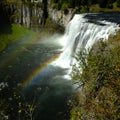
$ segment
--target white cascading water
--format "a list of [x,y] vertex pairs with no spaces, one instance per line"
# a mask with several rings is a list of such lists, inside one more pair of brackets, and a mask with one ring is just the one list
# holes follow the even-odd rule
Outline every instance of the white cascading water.
[[66,31],[64,35],[61,39],[61,40],[65,45],[63,51],[63,52],[59,58],[54,63],[53,61],[53,65],[56,65],[64,68],[68,68],[72,65],[70,64],[75,64],[72,62],[75,54],[81,48],[85,48],[86,50],[91,48],[94,43],[101,39],[106,40],[108,39],[109,35],[115,35],[117,29],[118,31],[119,27],[116,23],[112,23],[104,20],[101,21],[101,20],[96,21],[92,20],[93,21],[84,18],[84,16],[87,14],[76,14],[73,18],[69,23],[66,29]]

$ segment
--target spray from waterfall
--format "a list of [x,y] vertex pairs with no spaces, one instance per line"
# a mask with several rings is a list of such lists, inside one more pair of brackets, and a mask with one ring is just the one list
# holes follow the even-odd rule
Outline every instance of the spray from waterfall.
[[68,68],[72,65],[70,64],[74,64],[74,56],[78,50],[82,49],[82,48],[87,50],[91,48],[94,43],[101,39],[106,40],[107,40],[110,35],[115,35],[117,30],[119,29],[118,25],[116,23],[108,22],[110,21],[91,19],[87,19],[84,17],[88,14],[76,14],[73,18],[69,23],[66,29],[66,31],[63,37],[62,38],[66,44],[64,48],[64,50],[60,57],[54,62],[53,61],[53,65],[56,65],[64,68]]
[[[71,72],[71,68],[74,63],[76,62],[74,58],[75,54],[81,49],[86,49],[87,52],[88,48],[90,50],[94,43],[100,40],[100,39],[107,40],[110,35],[115,35],[117,30],[120,29],[120,28],[117,23],[117,22],[113,20],[113,16],[111,22],[110,17],[105,19],[105,15],[102,19],[102,15],[99,19],[98,15],[100,14],[94,14],[90,13],[92,14],[76,14],[70,22],[69,22],[64,35],[62,36],[53,36],[50,38],[43,41],[43,43],[48,44],[51,40],[53,45],[54,42],[55,44],[58,43],[62,46],[63,46],[61,55],[57,58],[50,62],[43,65],[48,65],[41,68],[41,66],[36,69],[25,81],[26,85],[28,85],[28,83],[32,83],[30,84],[34,83],[29,81],[37,81],[38,78],[42,78],[39,76],[46,76],[46,70],[48,75],[49,71],[51,71],[51,77],[53,73],[54,74],[52,78],[50,79],[54,79],[59,76],[65,78],[70,79],[69,73]],[[58,68],[62,69],[61,72],[62,71],[66,70],[65,74],[61,76],[62,75],[55,75],[55,71],[50,68]],[[60,70],[58,73],[60,74]],[[88,18],[86,17],[87,15],[88,17]],[[115,19],[116,20],[116,16]],[[61,77],[60,79],[62,79]],[[50,67],[51,66],[53,67]]]

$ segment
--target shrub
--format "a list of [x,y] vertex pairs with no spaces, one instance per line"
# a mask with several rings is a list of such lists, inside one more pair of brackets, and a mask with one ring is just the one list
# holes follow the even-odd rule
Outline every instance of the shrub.
[[115,1],[117,2],[117,7],[120,7],[120,0]]
[[66,15],[69,11],[68,12],[69,5],[66,3],[64,3],[61,8],[64,12]]
[[[120,96],[119,98],[120,90],[119,92],[120,84],[120,46],[118,45],[118,40],[116,41],[115,39],[116,43],[116,45],[112,43],[113,47],[109,47],[111,46],[110,42],[102,42],[102,41],[93,46],[92,50],[87,54],[83,51],[82,54],[77,54],[77,55],[76,59],[78,64],[73,66],[72,77],[75,80],[80,81],[84,83],[82,88],[81,89],[78,93],[76,93],[79,98],[77,100],[78,105],[75,105],[71,111],[71,120],[81,120],[85,119],[87,120],[91,119],[98,120],[98,119],[103,120],[108,120],[106,119],[112,120],[116,120],[120,119],[120,115],[119,111],[120,107]],[[81,74],[80,68],[81,66],[82,70]],[[118,39],[117,36],[116,39]]]

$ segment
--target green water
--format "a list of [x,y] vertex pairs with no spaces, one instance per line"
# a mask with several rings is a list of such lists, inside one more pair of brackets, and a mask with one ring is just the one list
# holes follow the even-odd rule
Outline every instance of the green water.
[[[19,87],[34,71],[46,61],[47,61],[56,55],[62,53],[58,50],[61,49],[61,46],[53,44],[49,44],[42,42],[28,44],[20,42],[11,46],[10,46],[0,54],[0,82],[4,82],[8,84],[8,86],[1,90],[1,94],[6,101],[8,102],[12,109],[10,110],[9,115],[10,113],[9,118],[12,119],[17,120],[19,115],[21,119],[25,119],[25,115],[27,120],[28,117],[24,112],[20,114],[17,111],[19,110],[18,103],[20,102],[27,103],[31,103],[35,100],[35,105],[38,106],[34,109],[33,118],[36,120],[64,120],[68,118],[68,107],[67,102],[70,98],[72,91],[72,89],[71,82],[66,80],[63,76],[66,74],[67,70],[61,68],[56,66],[50,65],[49,65],[37,74],[32,81],[28,83],[25,87]],[[14,96],[14,92],[16,92],[16,90],[18,95],[21,95],[21,99],[17,100]],[[24,101],[22,97],[22,96],[24,96]]]

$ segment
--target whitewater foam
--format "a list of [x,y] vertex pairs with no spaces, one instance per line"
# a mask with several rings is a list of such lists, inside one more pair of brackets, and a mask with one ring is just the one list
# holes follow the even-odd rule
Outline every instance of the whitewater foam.
[[70,68],[73,63],[74,65],[74,56],[77,51],[81,49],[87,49],[85,50],[91,49],[92,45],[96,42],[101,39],[106,40],[108,39],[110,35],[115,35],[117,30],[119,29],[119,26],[115,23],[110,22],[105,20],[101,20],[87,19],[84,17],[88,14],[76,14],[73,18],[69,23],[66,29],[66,31],[63,37],[62,38],[65,43],[64,50],[61,55],[57,60],[52,63],[52,65],[59,66],[65,68]]

